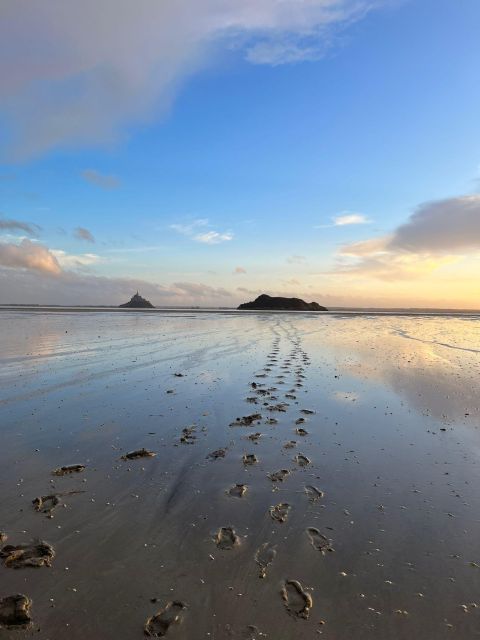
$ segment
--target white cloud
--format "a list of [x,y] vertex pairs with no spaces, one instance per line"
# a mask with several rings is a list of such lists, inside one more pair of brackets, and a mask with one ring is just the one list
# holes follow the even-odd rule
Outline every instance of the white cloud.
[[231,241],[234,237],[231,232],[220,233],[215,231],[209,231],[207,232],[198,234],[192,237],[194,240],[201,243],[212,245],[221,243],[227,241]]
[[0,98],[3,116],[9,123],[11,152],[18,158],[41,153],[57,145],[109,143],[117,139],[127,123],[156,118],[165,112],[181,80],[205,64],[218,47],[237,48],[251,63],[276,64],[320,57],[331,39],[332,29],[345,26],[365,16],[367,12],[394,0],[135,0],[84,0],[80,2],[3,0],[0,39],[2,50],[9,53],[0,59]]
[[181,234],[191,238],[197,242],[212,245],[232,240],[234,236],[232,232],[228,231],[222,233],[211,229],[199,232],[199,229],[210,227],[208,219],[198,219],[188,223],[178,223],[169,225],[171,229]]
[[51,252],[54,255],[62,269],[71,269],[75,270],[84,267],[88,267],[105,262],[105,259],[96,254],[90,253],[81,254],[77,255],[68,253],[62,250],[56,250],[52,249]]
[[333,218],[333,222],[334,226],[345,226],[350,225],[367,224],[371,222],[365,215],[356,213],[346,213],[341,215],[340,215]]

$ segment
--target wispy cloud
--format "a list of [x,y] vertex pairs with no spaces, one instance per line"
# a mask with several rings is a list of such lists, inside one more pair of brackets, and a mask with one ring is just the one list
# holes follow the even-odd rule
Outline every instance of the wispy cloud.
[[[175,231],[192,239],[197,242],[210,245],[220,244],[227,241],[231,241],[234,237],[233,233],[229,231],[223,232],[219,232],[209,228],[210,226],[208,219],[198,219],[188,223],[181,223],[171,224],[170,228]],[[204,228],[206,230],[199,231]]]
[[292,255],[286,259],[287,263],[292,264],[305,264],[307,261],[306,257],[301,255]]
[[236,266],[233,272],[234,275],[244,274],[248,273],[247,272],[245,268],[241,266]]
[[0,216],[0,230],[5,231],[21,231],[29,235],[33,236],[37,236],[41,229],[38,225],[21,221],[10,219],[6,219]]
[[0,25],[0,42],[9,55],[0,60],[0,97],[3,115],[8,121],[12,146],[10,150],[17,158],[38,154],[58,145],[111,143],[130,122],[141,122],[165,113],[181,80],[205,64],[220,46],[234,48],[249,61],[256,64],[282,64],[319,58],[332,41],[332,32],[362,18],[371,10],[395,0],[230,0],[226,3],[215,0],[102,0],[100,15],[97,0],[64,3],[56,0],[29,3],[10,0],[3,3]]
[[120,186],[120,181],[117,176],[103,174],[93,169],[86,169],[81,172],[81,176],[88,182],[96,186],[107,190],[114,189]]
[[95,243],[95,239],[92,233],[87,229],[83,227],[77,227],[74,232],[74,235],[77,239],[86,241],[91,243]]

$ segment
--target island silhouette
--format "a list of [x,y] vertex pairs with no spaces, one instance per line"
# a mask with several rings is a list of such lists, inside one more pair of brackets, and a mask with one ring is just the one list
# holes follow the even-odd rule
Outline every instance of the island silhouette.
[[253,301],[241,304],[238,308],[240,310],[278,310],[301,311],[328,311],[326,307],[322,306],[315,302],[308,303],[301,299],[297,298],[277,297],[273,297],[266,294],[262,294]]
[[132,296],[129,302],[119,305],[119,307],[124,308],[154,308],[154,305],[152,303],[141,296],[138,291]]

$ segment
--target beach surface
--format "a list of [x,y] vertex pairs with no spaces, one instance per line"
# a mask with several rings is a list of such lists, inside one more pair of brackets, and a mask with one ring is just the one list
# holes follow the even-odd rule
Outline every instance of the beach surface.
[[220,313],[180,312],[160,313],[13,309],[0,311],[0,538],[0,598],[23,593],[28,599],[29,626],[0,628],[0,639],[135,640],[147,633],[176,640],[223,639],[436,640],[455,637],[464,640],[480,638],[480,317],[472,315]]

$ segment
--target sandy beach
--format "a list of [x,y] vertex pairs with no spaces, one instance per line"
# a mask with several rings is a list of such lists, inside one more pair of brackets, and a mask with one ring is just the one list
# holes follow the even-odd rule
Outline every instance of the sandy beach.
[[190,640],[259,639],[400,640],[480,637],[480,377],[479,316],[444,316],[236,313],[158,313],[37,311],[1,310],[0,361],[0,530],[3,534],[0,563],[0,597],[25,594],[30,624],[21,630],[0,629],[1,639],[133,640],[149,635]]

